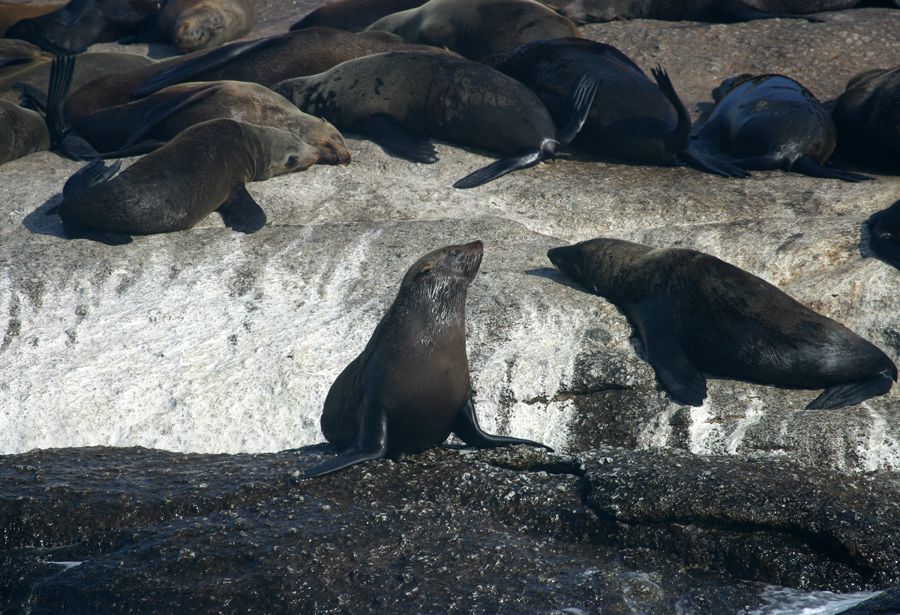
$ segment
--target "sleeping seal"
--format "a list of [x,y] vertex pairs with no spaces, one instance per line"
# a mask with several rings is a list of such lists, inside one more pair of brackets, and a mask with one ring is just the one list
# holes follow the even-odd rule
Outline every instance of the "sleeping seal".
[[394,13],[421,6],[427,0],[336,0],[318,8],[309,13],[290,27],[291,31],[318,26],[330,27],[353,32],[361,31],[379,19]]
[[742,380],[785,387],[826,390],[808,405],[808,409],[841,408],[888,392],[897,378],[897,367],[881,350],[838,323],[810,310],[764,280],[710,255],[690,249],[662,249],[615,239],[600,238],[549,250],[548,257],[562,272],[616,305],[626,315],[643,342],[646,356],[666,391],[677,402],[699,407],[707,394],[706,376]]
[[46,151],[50,146],[50,137],[48,129],[43,117],[39,113],[0,99],[0,164],[17,159],[36,151]]
[[172,43],[179,52],[185,53],[218,46],[248,34],[254,25],[254,0],[166,0],[157,16],[160,39]]
[[849,81],[845,91],[839,98],[832,114],[838,132],[838,152],[842,155],[851,157],[875,168],[891,171],[900,171],[900,65],[891,69],[875,69],[858,74]]
[[519,444],[544,446],[528,440],[488,434],[480,428],[475,414],[466,348],[465,302],[468,286],[476,275],[482,259],[483,247],[479,240],[468,244],[448,246],[428,253],[417,261],[404,276],[395,300],[376,328],[362,353],[343,370],[332,385],[327,395],[321,420],[323,435],[341,454],[306,470],[305,477],[316,477],[366,461],[419,452],[438,446],[452,433],[472,447],[495,447]]
[[693,148],[747,170],[781,170],[792,171],[815,177],[831,178],[854,182],[871,179],[867,176],[822,166],[833,153],[836,143],[836,131],[832,120],[827,111],[814,95],[796,81],[786,76],[770,74],[756,76],[745,74],[724,80],[712,93],[716,103],[707,120],[701,124],[692,144]]

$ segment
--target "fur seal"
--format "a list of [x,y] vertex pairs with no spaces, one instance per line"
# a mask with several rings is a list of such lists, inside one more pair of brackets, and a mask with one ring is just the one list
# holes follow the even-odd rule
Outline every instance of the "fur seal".
[[19,39],[0,39],[0,79],[14,73],[24,70],[35,63],[46,62],[50,60],[52,56],[48,54],[35,45]]
[[896,268],[900,269],[900,199],[889,207],[872,215],[866,222],[870,232],[870,243],[873,251],[877,257]]
[[352,33],[330,28],[310,28],[299,31],[260,39],[232,43],[186,56],[169,59],[148,67],[102,78],[73,91],[66,101],[64,109],[66,118],[73,121],[103,108],[126,103],[177,83],[187,82],[232,80],[254,82],[268,87],[288,78],[319,73],[349,59],[399,48],[421,48],[407,43],[399,37],[382,32]]
[[559,126],[567,120],[566,95],[583,74],[589,74],[601,83],[586,121],[573,143],[575,147],[590,153],[643,164],[681,166],[687,163],[706,171],[729,177],[745,177],[750,174],[740,168],[689,148],[690,117],[664,70],[657,66],[652,72],[655,83],[648,78],[638,65],[615,47],[581,38],[532,41],[523,45],[495,68],[523,83],[535,92],[545,104]]
[[34,18],[21,20],[7,30],[6,37],[19,38],[33,43],[51,52],[80,51],[95,43],[114,41],[135,31],[147,18],[154,19],[160,7],[160,0],[72,0],[59,10]]
[[35,151],[44,151],[50,148],[50,137],[48,129],[43,117],[39,113],[0,99],[0,164],[17,159]]
[[520,444],[545,446],[529,440],[488,434],[479,427],[475,413],[466,349],[465,303],[468,286],[477,274],[483,254],[482,242],[477,241],[464,245],[452,245],[432,251],[421,258],[406,272],[394,301],[378,325],[362,353],[343,370],[332,385],[325,400],[321,423],[324,436],[341,454],[306,470],[306,478],[324,475],[361,462],[423,451],[441,445],[452,432],[472,447],[496,447]]
[[792,171],[815,177],[830,178],[853,182],[871,179],[867,176],[821,166],[829,159],[836,146],[836,132],[833,121],[824,106],[800,83],[784,75],[768,74],[756,76],[745,74],[724,80],[712,93],[716,103],[708,118],[699,128],[691,147],[744,169]]
[[337,0],[314,10],[292,25],[290,31],[317,26],[325,26],[353,32],[360,32],[379,19],[391,14],[421,6],[427,0]]
[[819,21],[803,14],[845,9],[856,5],[860,0],[542,0],[542,2],[578,24],[602,22],[623,19],[643,19],[736,22],[776,18],[802,18],[811,21]]
[[419,162],[430,163],[437,161],[436,152],[427,139],[431,137],[459,144],[511,155],[465,177],[454,184],[458,189],[475,187],[518,169],[529,167],[555,155],[558,145],[570,142],[582,126],[597,86],[596,80],[584,78],[572,92],[570,122],[559,134],[545,105],[524,85],[482,64],[444,53],[403,51],[372,55],[343,63],[324,73],[285,81],[272,87],[306,112],[327,119],[341,130],[359,131],[369,135],[391,153]]
[[264,212],[246,190],[245,183],[305,169],[317,162],[319,154],[315,148],[287,132],[274,128],[241,123],[226,118],[208,121],[189,128],[161,148],[143,157],[116,177],[119,163],[108,167],[100,160],[93,161],[70,178],[63,189],[63,201],[57,210],[70,236],[88,238],[110,243],[128,243],[132,234],[153,234],[189,229],[212,211],[219,211],[226,225],[244,232],[252,232],[262,227],[266,219]]
[[58,10],[67,5],[66,1],[59,2],[37,3],[10,2],[0,0],[0,36],[6,36],[6,31],[12,26],[21,20],[36,18]]
[[900,101],[900,65],[891,69],[879,69],[867,71],[854,76],[848,83],[845,91],[838,99],[832,114],[838,133],[838,152],[879,169],[894,171],[900,170]]
[[179,52],[185,53],[218,46],[246,35],[252,29],[254,22],[254,0],[166,0],[157,16],[161,39],[172,43]]
[[776,287],[747,272],[710,255],[690,249],[660,249],[616,239],[600,238],[549,250],[548,257],[562,272],[621,308],[642,340],[648,360],[666,391],[678,403],[701,406],[707,391],[705,375],[793,388],[826,390],[808,405],[808,409],[836,408],[852,405],[888,392],[897,377],[897,368],[886,354],[842,325],[803,306]]
[[571,21],[533,0],[430,0],[419,7],[389,15],[371,24],[367,29],[391,32],[410,42],[448,48],[469,59],[493,64],[529,41],[545,38],[581,37],[580,33]]

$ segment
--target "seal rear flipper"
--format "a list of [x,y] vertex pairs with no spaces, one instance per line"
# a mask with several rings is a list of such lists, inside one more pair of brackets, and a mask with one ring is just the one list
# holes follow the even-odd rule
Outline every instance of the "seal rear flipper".
[[122,162],[117,162],[108,166],[101,159],[94,159],[70,177],[66,182],[63,188],[63,199],[70,198],[79,193],[97,184],[107,181],[118,172]]
[[[141,118],[134,131],[116,152],[127,151],[141,141],[145,135],[161,122],[189,106],[205,99],[221,90],[221,84],[212,84],[197,90],[184,92],[169,99],[147,110]],[[105,155],[112,156],[116,153],[112,152]]]
[[677,93],[667,73],[658,63],[657,65],[651,69],[651,73],[661,91],[676,111],[678,119],[675,130],[668,136],[666,145],[670,152],[677,153],[684,151],[688,146],[688,140],[692,124],[687,110]]
[[738,178],[746,178],[752,176],[748,171],[736,165],[700,151],[696,148],[689,145],[687,149],[679,154],[677,157],[687,164],[700,170],[718,175],[723,177]]
[[358,127],[360,131],[368,135],[389,153],[416,162],[429,164],[438,161],[437,153],[433,145],[428,139],[420,137],[412,133],[393,118],[383,114],[376,114],[365,119]]
[[75,67],[75,55],[63,54],[55,56],[51,66],[47,97],[46,114],[46,121],[54,149],[61,144],[66,134],[68,127],[64,117],[63,106],[70,89]]
[[663,300],[651,299],[632,306],[626,312],[638,331],[649,361],[661,383],[672,399],[679,403],[695,406],[701,406],[707,394],[707,385],[705,377],[694,367],[674,333],[674,325],[671,306]]
[[359,425],[359,432],[355,446],[333,458],[305,470],[304,478],[312,478],[331,473],[362,462],[385,458],[387,451],[387,430],[388,420],[386,410],[372,403],[364,403],[363,415]]
[[481,448],[490,448],[517,445],[524,445],[540,447],[553,451],[551,447],[534,441],[507,436],[489,434],[481,429],[474,411],[474,403],[471,396],[454,421],[452,428],[453,433],[470,446]]
[[466,176],[453,184],[453,188],[464,189],[476,187],[494,180],[513,171],[530,167],[551,156],[545,155],[543,149],[515,157],[501,159]]
[[890,370],[886,370],[870,378],[840,385],[835,385],[826,389],[821,395],[807,405],[805,409],[834,409],[858,404],[872,397],[883,395],[889,392],[895,380],[895,376]]
[[858,182],[876,179],[866,175],[835,169],[830,169],[820,166],[810,155],[804,155],[793,162],[789,170],[813,177],[817,177],[835,179],[851,182]]
[[70,134],[64,136],[58,147],[60,153],[74,160],[92,160],[102,155],[87,141],[79,136]]
[[580,79],[576,86],[569,94],[567,98],[567,107],[570,111],[570,118],[568,124],[557,134],[557,142],[561,144],[568,144],[574,139],[584,126],[591,108],[597,90],[600,84],[599,80],[585,73]]
[[717,12],[725,19],[736,22],[778,18],[791,19],[804,19],[811,22],[823,22],[821,19],[804,15],[790,14],[780,14],[764,11],[751,6],[740,0],[719,0],[716,5]]
[[166,87],[190,80],[190,78],[202,72],[220,67],[245,54],[262,49],[283,39],[280,35],[256,40],[229,44],[215,49],[198,57],[191,59],[165,70],[143,82],[130,93],[131,98],[141,98]]
[[234,190],[227,201],[220,206],[217,210],[226,226],[236,231],[248,234],[256,232],[264,226],[267,220],[267,216],[261,207],[246,190],[245,186],[239,185]]

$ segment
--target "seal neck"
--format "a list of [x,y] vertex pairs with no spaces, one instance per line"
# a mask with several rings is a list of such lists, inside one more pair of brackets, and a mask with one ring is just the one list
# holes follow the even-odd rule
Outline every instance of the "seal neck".
[[413,319],[419,326],[408,330],[415,331],[416,339],[412,342],[419,345],[432,346],[449,336],[454,341],[459,337],[465,338],[465,307],[468,285],[468,280],[460,276],[442,275],[432,275],[426,280],[417,280],[412,284],[401,288],[390,310],[393,317],[407,322]]
[[654,248],[644,245],[616,239],[599,238],[552,250],[548,254],[552,262],[562,271],[599,295],[613,301],[627,298],[628,290],[632,285],[628,284],[627,280],[636,263],[641,260]]

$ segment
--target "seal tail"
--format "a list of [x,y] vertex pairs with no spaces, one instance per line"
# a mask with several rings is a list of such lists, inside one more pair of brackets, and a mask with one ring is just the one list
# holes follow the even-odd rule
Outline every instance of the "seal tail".
[[858,404],[872,397],[883,395],[889,391],[897,378],[896,367],[892,370],[886,369],[873,377],[849,383],[829,387],[818,397],[807,405],[806,409],[833,409]]
[[677,154],[687,149],[689,136],[692,125],[689,113],[676,91],[667,73],[658,63],[657,65],[651,69],[651,73],[660,89],[675,109],[678,119],[676,128],[667,141],[667,147],[672,154]]

